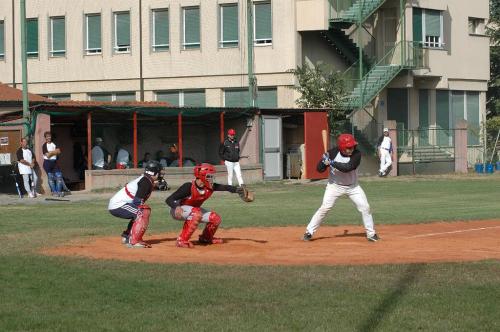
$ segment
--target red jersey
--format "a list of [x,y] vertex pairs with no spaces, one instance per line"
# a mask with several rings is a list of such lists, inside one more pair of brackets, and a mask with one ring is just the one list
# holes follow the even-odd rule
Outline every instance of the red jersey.
[[180,202],[181,205],[187,205],[195,207],[201,207],[202,204],[213,194],[213,190],[206,187],[204,188],[203,193],[200,193],[200,191],[197,187],[195,183],[195,181],[192,181],[191,187],[191,191],[190,196],[183,199]]

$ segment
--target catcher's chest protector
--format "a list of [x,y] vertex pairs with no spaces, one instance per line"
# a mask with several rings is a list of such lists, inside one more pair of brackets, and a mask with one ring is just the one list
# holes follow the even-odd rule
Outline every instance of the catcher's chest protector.
[[181,201],[181,205],[187,205],[195,207],[200,207],[204,202],[206,200],[213,194],[213,190],[205,187],[203,193],[200,193],[200,192],[195,184],[195,181],[193,181],[191,187],[191,196]]

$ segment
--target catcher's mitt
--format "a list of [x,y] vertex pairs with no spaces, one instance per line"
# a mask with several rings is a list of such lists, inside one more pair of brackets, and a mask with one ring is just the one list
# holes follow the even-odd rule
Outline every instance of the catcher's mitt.
[[236,191],[242,200],[246,202],[253,202],[254,200],[254,196],[253,192],[251,192],[245,187],[238,187],[236,190]]

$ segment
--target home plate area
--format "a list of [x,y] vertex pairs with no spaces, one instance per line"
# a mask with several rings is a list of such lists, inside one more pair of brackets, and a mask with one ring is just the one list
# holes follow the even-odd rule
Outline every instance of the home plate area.
[[[377,242],[367,242],[362,226],[349,225],[331,226],[324,224],[314,235],[312,241],[304,242],[302,238],[305,226],[218,229],[217,236],[224,239],[224,243],[217,245],[201,245],[194,241],[194,249],[177,248],[174,243],[178,233],[146,234],[145,241],[151,244],[153,248],[145,249],[128,248],[120,243],[120,236],[80,239],[76,239],[70,243],[53,248],[46,248],[41,251],[48,255],[85,257],[95,259],[106,259],[160,263],[185,263],[247,265],[356,265],[473,261],[491,259],[500,259],[500,220],[484,220],[480,221],[438,222],[421,224],[377,225],[377,231],[381,239]],[[199,231],[192,236],[193,240],[198,238]]]

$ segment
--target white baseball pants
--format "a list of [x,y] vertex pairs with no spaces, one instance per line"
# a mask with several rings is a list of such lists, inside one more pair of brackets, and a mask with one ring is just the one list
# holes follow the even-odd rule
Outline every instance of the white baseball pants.
[[[22,174],[23,181],[24,185],[24,187],[29,196],[32,196],[36,190],[38,179],[36,174],[34,170],[33,169],[31,174]],[[32,183],[33,187],[32,189],[31,185]]]
[[379,149],[380,155],[380,167],[379,172],[385,173],[389,167],[390,166],[392,165],[392,160],[391,153],[387,150],[383,148],[381,148]]
[[329,183],[326,187],[322,204],[313,216],[307,227],[307,233],[314,234],[324,220],[329,210],[333,207],[336,200],[343,195],[347,195],[355,205],[357,209],[362,215],[362,219],[367,236],[370,237],[375,234],[373,218],[370,211],[370,207],[363,189],[357,184],[350,186],[343,186]]
[[227,181],[228,185],[232,185],[233,174],[233,170],[236,175],[236,177],[240,186],[244,184],[241,172],[240,162],[235,162],[225,161],[225,164],[227,168],[228,177]]

